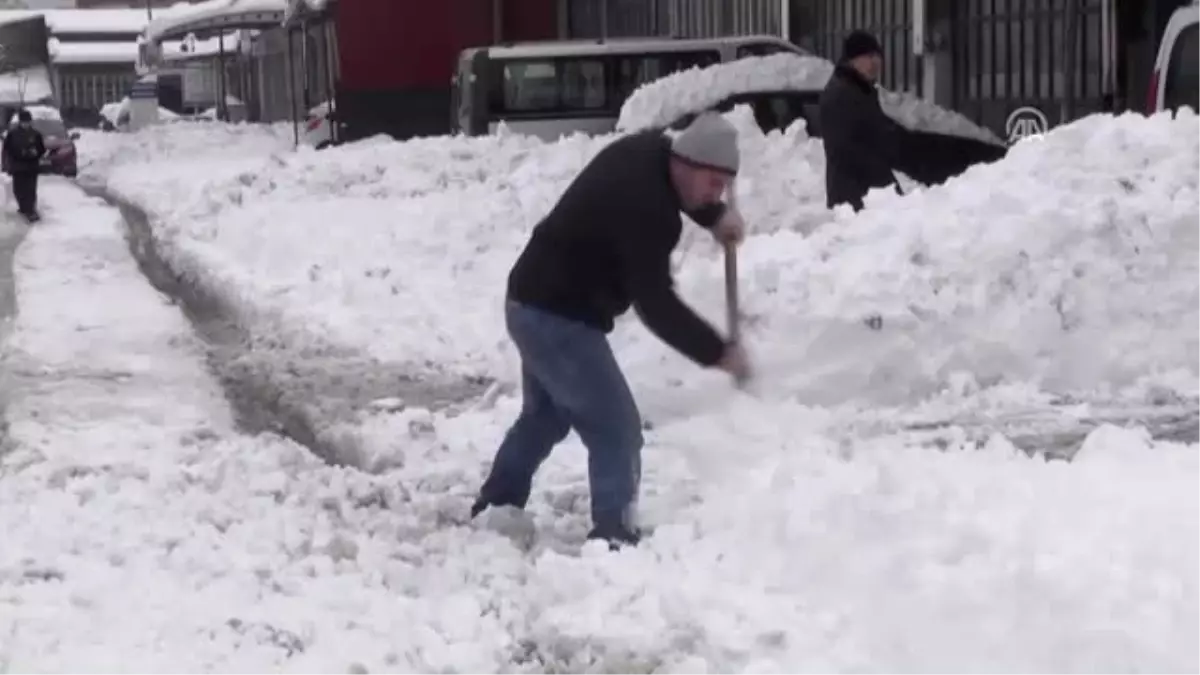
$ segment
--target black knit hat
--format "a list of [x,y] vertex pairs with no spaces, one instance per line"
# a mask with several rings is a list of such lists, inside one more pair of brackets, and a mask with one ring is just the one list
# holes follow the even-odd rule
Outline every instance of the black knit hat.
[[30,112],[26,109],[21,109],[18,113],[18,122],[32,122],[32,116]]
[[864,55],[873,54],[878,54],[882,57],[882,48],[878,40],[871,34],[862,30],[855,30],[846,37],[843,43],[842,61],[847,61]]

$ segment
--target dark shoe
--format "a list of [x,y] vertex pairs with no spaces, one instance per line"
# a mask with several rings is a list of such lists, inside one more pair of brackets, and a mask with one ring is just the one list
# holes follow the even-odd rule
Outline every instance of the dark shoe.
[[489,499],[479,495],[472,506],[470,513],[471,520],[475,518],[489,507],[492,506],[497,507],[510,506],[524,511],[525,504],[513,499]]
[[637,546],[641,539],[641,532],[628,528],[623,525],[611,525],[609,526],[597,526],[592,529],[587,536],[587,540],[595,540],[599,539],[607,541],[610,551],[615,551],[627,546]]

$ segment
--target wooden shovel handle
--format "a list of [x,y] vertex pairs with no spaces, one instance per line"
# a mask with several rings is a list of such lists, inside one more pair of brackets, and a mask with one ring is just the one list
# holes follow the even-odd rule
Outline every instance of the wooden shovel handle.
[[[725,279],[725,288],[727,315],[727,325],[730,343],[739,344],[741,339],[740,313],[738,291],[737,249],[735,244],[725,242],[724,247]],[[732,209],[737,209],[737,200],[736,181],[729,185],[726,196],[728,207]]]
[[725,277],[725,291],[727,311],[727,324],[730,343],[740,343],[741,336],[740,325],[740,316],[738,291],[737,253],[735,244],[727,243],[724,247]]

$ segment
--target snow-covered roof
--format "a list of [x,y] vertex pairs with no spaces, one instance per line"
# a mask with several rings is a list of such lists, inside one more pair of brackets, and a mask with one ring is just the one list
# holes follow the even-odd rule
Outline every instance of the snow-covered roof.
[[[42,15],[49,31],[52,35],[129,33],[136,34],[145,29],[147,22],[146,10],[142,9],[50,9],[46,10],[0,10],[0,24]],[[176,11],[187,3],[180,3],[168,8],[155,8],[153,11],[156,16],[167,16]]]
[[285,12],[285,22],[299,15],[307,13],[319,13],[325,11],[330,4],[330,0],[287,0],[287,4]]
[[[138,45],[134,42],[65,42],[52,37],[48,44],[51,60],[55,64],[132,64],[138,61]],[[214,38],[203,40],[196,40],[190,49],[185,51],[183,41],[171,41],[162,43],[163,58],[168,61],[215,55],[220,51],[219,41]],[[238,50],[237,34],[225,37],[225,51],[230,52]]]
[[189,33],[198,33],[220,29],[233,30],[241,28],[267,28],[282,24],[284,12],[287,7],[287,0],[206,0],[180,9],[160,18],[156,17],[145,29],[145,38],[157,43],[165,39],[180,38]]
[[[677,72],[646,84],[635,90],[622,107],[616,129],[623,131],[666,126],[688,114],[711,108],[734,95],[759,91],[821,91],[834,70],[833,63],[821,57],[784,53],[760,57],[749,57],[730,62]],[[949,134],[998,143],[1002,142],[993,132],[975,124],[965,117],[913,95],[880,89],[880,100],[884,110],[890,117],[910,128]]]
[[33,105],[24,107],[34,120],[49,120],[62,121],[61,113],[58,108],[52,106],[42,105]]
[[0,104],[13,104],[27,102],[35,102],[51,100],[53,96],[49,71],[45,65],[36,65],[22,69],[0,73]]
[[64,42],[52,37],[49,43],[49,49],[51,61],[57,64],[101,63],[135,63],[138,56],[138,45],[133,42]]

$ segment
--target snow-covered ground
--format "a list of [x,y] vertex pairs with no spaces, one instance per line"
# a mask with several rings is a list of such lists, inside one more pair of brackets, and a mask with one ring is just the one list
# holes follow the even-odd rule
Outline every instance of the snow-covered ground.
[[[587,528],[585,461],[574,437],[543,467],[530,510],[540,534],[532,550],[492,531],[457,525],[518,402],[503,395],[490,410],[362,412],[360,432],[397,460],[381,475],[325,468],[282,440],[238,436],[181,317],[137,279],[109,211],[63,187],[44,190],[47,218],[17,253],[19,313],[8,350],[19,384],[7,405],[10,451],[0,473],[0,664],[15,670],[69,668],[263,669],[704,671],[913,670],[1195,671],[1198,667],[1198,446],[1151,440],[1144,429],[1100,425],[1070,464],[1027,457],[1000,433],[976,447],[965,421],[1044,412],[1067,393],[1082,402],[1056,408],[1065,416],[1087,417],[1104,400],[1127,406],[1176,402],[1194,412],[1198,377],[1197,117],[1093,117],[1016,147],[1006,160],[905,198],[878,192],[862,215],[824,211],[817,153],[800,128],[765,137],[737,110],[746,163],[738,195],[754,232],[741,254],[749,340],[762,373],[758,389],[743,395],[660,347],[633,319],[612,336],[649,418],[642,519],[657,529],[640,548],[618,554],[573,550]],[[282,130],[190,123],[80,140],[86,175],[149,212],[164,255],[184,275],[233,303],[251,330],[297,349],[336,346],[394,362],[513,380],[513,358],[500,326],[504,275],[531,228],[578,169],[610,138],[572,138],[553,145],[513,136],[362,143],[321,152],[294,150]],[[716,321],[722,316],[721,264],[713,246],[698,236],[680,254],[680,291]],[[904,425],[945,421],[942,453]],[[884,317],[880,332],[862,325],[868,313]]]

